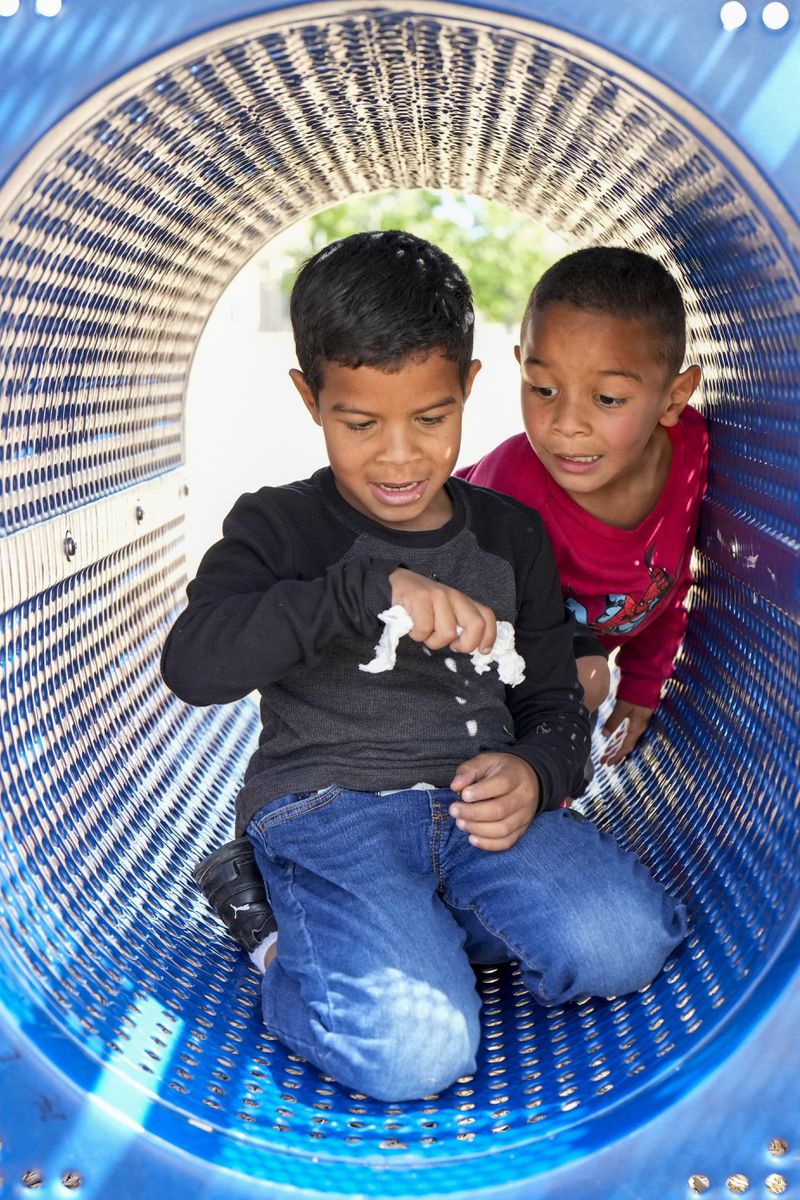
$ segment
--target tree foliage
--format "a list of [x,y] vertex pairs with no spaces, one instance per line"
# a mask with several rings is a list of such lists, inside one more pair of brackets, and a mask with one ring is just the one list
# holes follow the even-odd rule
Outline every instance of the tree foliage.
[[443,248],[464,269],[473,290],[476,308],[483,319],[513,327],[518,324],[532,287],[544,270],[564,252],[564,247],[545,227],[523,215],[478,197],[428,190],[382,192],[349,200],[318,213],[308,220],[308,238],[292,255],[293,263],[282,283],[288,293],[301,263],[332,241],[356,232],[374,229],[404,229]]

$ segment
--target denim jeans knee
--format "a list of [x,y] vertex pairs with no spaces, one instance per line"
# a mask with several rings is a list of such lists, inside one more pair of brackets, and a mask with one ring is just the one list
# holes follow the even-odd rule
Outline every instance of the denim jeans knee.
[[[399,823],[397,798],[331,788],[313,797],[282,797],[258,812],[247,830],[267,885],[279,928],[277,956],[263,977],[263,1019],[280,1040],[346,1086],[384,1100],[411,1100],[437,1092],[475,1070],[480,1031],[480,999],[464,948],[465,935],[439,898],[425,838],[432,824],[427,793],[406,793]],[[414,840],[403,845],[401,827]]]
[[448,856],[448,901],[457,908],[471,909],[492,936],[504,940],[511,956],[518,959],[527,988],[545,1005],[562,1004],[583,995],[607,997],[633,992],[653,981],[671,951],[684,939],[687,928],[686,908],[668,894],[633,853],[624,851],[614,839],[587,821],[575,821],[566,809],[540,815],[517,843],[502,855],[502,873],[483,851],[475,853],[464,841],[453,841]]
[[359,980],[359,988],[372,999],[350,1007],[348,1023],[335,1034],[329,1033],[322,1041],[326,1063],[336,1078],[346,1086],[355,1087],[380,1100],[414,1100],[442,1091],[460,1077],[474,1073],[480,1035],[479,1000],[473,986],[463,1003],[422,979],[413,978],[401,969],[389,966],[377,969],[370,977]]
[[670,953],[686,936],[688,923],[685,905],[675,901],[652,877],[643,865],[632,855],[621,864],[620,877],[613,904],[587,904],[580,919],[560,928],[565,963],[573,964],[574,978],[570,984],[570,998],[580,995],[619,996],[638,991],[651,983],[661,970]]

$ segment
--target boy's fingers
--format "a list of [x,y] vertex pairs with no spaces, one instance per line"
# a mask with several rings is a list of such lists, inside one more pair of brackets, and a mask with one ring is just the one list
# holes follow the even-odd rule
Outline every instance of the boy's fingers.
[[616,765],[631,753],[644,730],[644,727],[628,722],[620,726],[618,732],[620,736],[614,735],[601,757],[601,762],[605,765]]
[[514,804],[510,805],[507,802],[490,797],[481,801],[475,801],[464,803],[457,801],[452,804],[449,809],[450,815],[467,823],[478,822],[495,822],[509,819],[515,808]]
[[488,654],[494,646],[497,636],[497,621],[493,610],[485,606],[479,605],[485,620],[485,637],[480,647],[481,651]]
[[460,764],[456,771],[455,775],[449,786],[451,790],[458,791],[484,777],[494,759],[488,754],[481,754]]
[[423,623],[415,619],[414,625],[408,634],[409,639],[416,642],[426,643],[432,634],[434,628],[432,623]]
[[470,819],[458,823],[458,826],[471,836],[491,841],[508,837],[521,832],[530,822],[529,817],[521,814],[511,814],[503,820],[474,821]]
[[492,609],[485,605],[476,602],[476,608],[483,623],[482,633],[480,639],[472,649],[478,648],[482,654],[489,654],[495,643],[497,634],[497,622],[496,617]]
[[446,592],[442,591],[435,593],[432,606],[433,616],[433,630],[425,640],[425,644],[431,649],[443,649],[456,639],[458,622],[451,602]]
[[472,761],[459,766],[449,786],[450,790],[457,791],[480,778],[480,770]]
[[452,650],[463,653],[470,653],[480,646],[484,639],[485,623],[483,619],[477,611],[466,612],[462,609],[458,613],[458,627],[460,631],[457,637],[450,643]]
[[488,607],[459,594],[455,601],[456,618],[462,630],[452,644],[454,650],[465,653],[470,653],[477,649],[490,649],[494,642],[494,615]]
[[510,834],[496,837],[488,835],[470,834],[468,841],[477,848],[495,852],[507,849],[514,845],[526,830],[527,825],[520,827]]
[[607,738],[607,742],[605,748],[605,752],[609,754],[613,753],[621,746],[628,736],[630,725],[629,717],[625,717],[617,726],[614,730],[607,733],[604,729],[604,734]]
[[616,734],[621,737],[625,734],[630,723],[629,715],[624,712],[620,706],[616,706],[603,726],[601,732],[606,738],[610,738]]
[[471,782],[461,790],[459,803],[463,802],[471,807],[477,803],[489,801],[508,795],[510,790],[508,781],[500,775],[494,776],[481,776],[475,782]]

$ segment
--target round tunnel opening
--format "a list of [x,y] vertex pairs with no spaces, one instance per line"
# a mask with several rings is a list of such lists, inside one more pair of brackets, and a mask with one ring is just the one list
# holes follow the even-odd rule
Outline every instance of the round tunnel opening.
[[[473,353],[482,365],[471,392],[462,429],[458,468],[474,463],[489,449],[520,431],[519,368],[514,355],[521,316],[535,279],[572,247],[540,223],[482,198],[449,191],[416,188],[356,196],[297,222],[262,246],[227,285],[206,322],[194,354],[186,392],[186,468],[190,489],[186,529],[187,574],[192,578],[205,550],[218,539],[224,518],[240,494],[308,477],[326,461],[322,431],[310,421],[288,374],[297,363],[289,316],[289,291],[302,262],[334,239],[366,229],[402,228],[435,242],[460,265],[472,284],[476,317]],[[224,396],[224,420],[219,419]]]
[[[22,167],[4,190],[2,261],[9,304],[2,328],[7,479],[2,521],[19,563],[6,582],[6,679],[9,714],[2,957],[22,1014],[30,1004],[68,1036],[52,1056],[86,1090],[97,1089],[111,1070],[152,1099],[151,1127],[177,1142],[186,1116],[248,1141],[254,1172],[263,1169],[257,1154],[300,1150],[308,1177],[323,1177],[312,1158],[349,1162],[355,1184],[369,1154],[409,1150],[425,1154],[442,1193],[464,1186],[476,1155],[535,1147],[537,1172],[597,1146],[612,1122],[635,1124],[669,1101],[668,1076],[680,1063],[686,1087],[720,1031],[745,1027],[798,918],[797,826],[790,816],[795,750],[791,708],[800,671],[788,583],[773,567],[798,530],[790,413],[800,307],[791,231],[778,200],[698,114],[593,47],[531,22],[433,4],[423,11],[296,9],[220,30],[119,82],[89,114],[74,113],[47,154]],[[661,727],[627,768],[603,778],[596,818],[693,901],[693,933],[659,979],[637,996],[537,1012],[512,972],[485,972],[484,1052],[479,1074],[436,1100],[391,1111],[343,1091],[289,1054],[258,1023],[256,981],[208,921],[189,881],[189,865],[229,832],[233,799],[256,729],[249,711],[191,711],[168,696],[157,674],[161,641],[183,595],[183,395],[197,340],[220,290],[259,244],[301,216],[351,194],[398,186],[458,187],[536,216],[574,243],[624,242],[660,257],[680,281],[689,306],[691,354],[704,368],[703,407],[712,424],[714,462],[688,638],[662,707]],[[430,1190],[430,1180],[397,1179],[391,1187]],[[274,1179],[294,1178],[282,1160]]]

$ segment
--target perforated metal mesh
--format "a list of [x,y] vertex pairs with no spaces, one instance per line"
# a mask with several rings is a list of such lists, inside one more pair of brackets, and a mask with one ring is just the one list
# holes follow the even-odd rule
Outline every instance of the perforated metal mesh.
[[726,554],[701,556],[689,636],[663,711],[662,728],[627,767],[603,779],[594,814],[691,904],[693,934],[652,986],[636,996],[545,1012],[531,1002],[513,971],[483,970],[484,1034],[479,1074],[420,1104],[387,1105],[349,1094],[283,1049],[260,1024],[257,977],[213,925],[190,883],[189,867],[230,830],[232,801],[256,733],[252,709],[192,710],[168,696],[157,670],[161,642],[183,595],[179,516],[47,588],[30,593],[39,522],[158,475],[181,462],[183,392],[190,358],[207,315],[227,280],[263,242],[300,216],[354,193],[390,187],[437,186],[475,192],[528,212],[575,241],[626,242],[659,255],[679,277],[689,304],[693,353],[704,367],[703,403],[713,430],[712,504],[743,521],[753,545],[796,546],[798,502],[796,431],[798,276],[764,202],[675,116],[622,80],[520,27],[505,29],[439,10],[436,16],[378,12],[264,18],[264,31],[162,70],[70,135],[13,200],[0,230],[4,532],[21,536],[15,603],[3,617],[3,966],[26,996],[83,1046],[82,1080],[98,1083],[111,1067],[144,1088],[153,1100],[147,1127],[180,1145],[187,1117],[236,1136],[238,1163],[271,1179],[326,1188],[325,1161],[349,1162],[353,1192],[378,1189],[367,1159],[423,1155],[414,1168],[382,1173],[381,1193],[450,1192],[472,1184],[475,1156],[536,1143],[541,1168],[601,1140],[599,1119],[615,1104],[617,1127],[643,1120],[665,1102],[660,1082],[680,1062],[687,1085],[711,1038],[742,1006],[778,951],[798,909],[795,704],[800,672],[796,624],[774,601],[789,594],[791,581],[777,580],[771,602],[725,572]]

